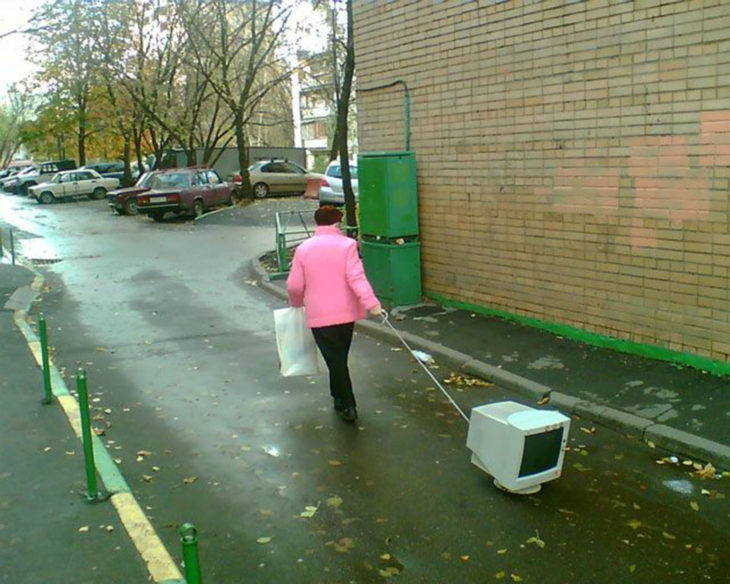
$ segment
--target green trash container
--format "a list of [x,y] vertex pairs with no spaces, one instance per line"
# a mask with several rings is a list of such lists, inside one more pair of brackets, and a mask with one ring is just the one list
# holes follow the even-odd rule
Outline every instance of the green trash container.
[[362,240],[362,258],[367,277],[371,283],[376,294],[383,304],[390,307],[415,304],[421,301],[420,241],[407,241],[400,244],[393,242],[382,242]]

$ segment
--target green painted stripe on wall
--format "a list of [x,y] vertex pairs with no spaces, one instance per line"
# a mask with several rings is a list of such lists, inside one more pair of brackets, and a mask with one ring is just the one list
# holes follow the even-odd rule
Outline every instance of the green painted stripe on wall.
[[588,344],[638,356],[676,363],[684,365],[708,372],[714,375],[730,375],[730,363],[714,360],[704,357],[672,350],[652,345],[623,340],[582,330],[568,325],[547,322],[535,318],[518,315],[505,311],[454,300],[440,294],[428,292],[425,296],[442,305],[471,311],[478,314],[497,317],[514,322],[547,331],[551,333]]

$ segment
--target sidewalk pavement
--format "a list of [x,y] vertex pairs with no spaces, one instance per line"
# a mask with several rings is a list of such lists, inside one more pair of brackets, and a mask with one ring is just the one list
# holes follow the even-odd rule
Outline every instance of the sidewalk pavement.
[[2,444],[0,457],[0,583],[31,584],[53,580],[67,584],[124,584],[148,581],[148,570],[125,530],[112,502],[88,502],[83,448],[57,401],[43,405],[44,390],[42,373],[24,335],[15,321],[15,311],[25,311],[35,295],[31,288],[35,275],[25,267],[0,263],[0,433]]
[[[651,446],[727,469],[730,468],[730,379],[672,363],[630,355],[569,340],[541,330],[502,319],[432,304],[395,308],[388,319],[411,347],[429,353],[441,366],[445,365],[458,374],[480,377],[518,394],[525,403],[571,414],[645,441]],[[379,338],[395,345],[402,344],[395,333],[386,325],[371,318],[358,323],[356,330]],[[252,267],[264,288],[280,298],[286,299],[284,280],[270,281],[268,271],[255,260]]]

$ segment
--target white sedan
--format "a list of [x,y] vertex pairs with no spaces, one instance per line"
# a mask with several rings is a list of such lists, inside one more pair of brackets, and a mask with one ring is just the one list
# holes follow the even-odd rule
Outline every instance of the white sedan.
[[92,199],[100,199],[105,197],[107,192],[118,187],[120,181],[116,178],[103,177],[95,171],[87,169],[57,172],[50,181],[29,188],[29,194],[39,202],[44,204],[53,203],[56,199],[86,196]]

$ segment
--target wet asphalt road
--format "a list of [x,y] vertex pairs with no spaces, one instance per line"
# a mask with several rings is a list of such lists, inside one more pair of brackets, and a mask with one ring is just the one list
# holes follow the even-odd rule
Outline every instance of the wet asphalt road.
[[[663,454],[602,428],[574,419],[564,475],[537,495],[520,499],[495,490],[489,477],[471,465],[465,443],[467,426],[405,352],[358,334],[350,361],[361,417],[358,427],[346,426],[333,415],[324,377],[283,379],[278,376],[271,310],[283,304],[255,286],[248,268],[250,259],[274,247],[273,213],[276,209],[314,205],[297,199],[266,201],[194,223],[177,218],[158,224],[140,217],[117,217],[108,212],[103,201],[39,206],[25,199],[0,194],[0,220],[15,224],[25,252],[36,256],[47,281],[37,308],[47,314],[55,361],[72,389],[77,367],[87,370],[97,427],[104,430],[106,445],[174,558],[181,558],[175,527],[189,520],[199,529],[202,576],[208,583],[281,582],[361,583],[386,581],[450,583],[515,582],[563,583],[664,582],[727,582],[730,571],[728,480],[703,481],[689,475],[685,467],[656,464]],[[453,395],[462,408],[515,397],[496,387],[457,387]],[[435,374],[447,378],[451,371],[436,369]]]

